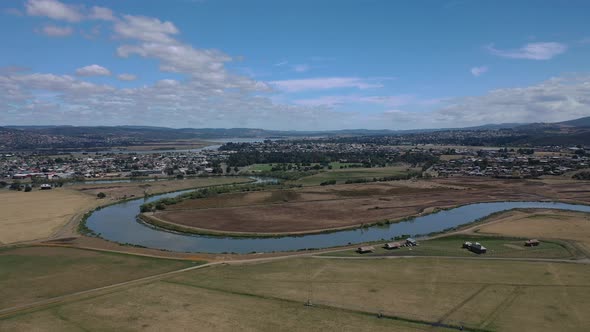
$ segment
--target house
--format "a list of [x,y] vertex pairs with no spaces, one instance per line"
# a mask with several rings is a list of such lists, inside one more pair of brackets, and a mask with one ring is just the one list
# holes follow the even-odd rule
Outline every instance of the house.
[[465,242],[462,247],[468,249],[468,250],[477,254],[482,254],[487,252],[487,248],[477,242],[473,243],[469,242]]
[[529,247],[534,246],[538,246],[540,243],[540,241],[536,239],[530,239],[524,242],[526,243],[524,245]]
[[416,246],[418,245],[416,240],[412,238],[408,238],[407,240],[406,238],[405,244],[408,246]]
[[361,254],[366,253],[374,252],[374,247],[370,246],[366,246],[362,247],[358,247],[356,251]]
[[40,187],[41,190],[51,190],[52,188],[53,187],[49,184],[42,184]]
[[401,247],[402,247],[402,243],[398,242],[392,242],[390,243],[386,243],[384,246],[385,249],[397,249]]

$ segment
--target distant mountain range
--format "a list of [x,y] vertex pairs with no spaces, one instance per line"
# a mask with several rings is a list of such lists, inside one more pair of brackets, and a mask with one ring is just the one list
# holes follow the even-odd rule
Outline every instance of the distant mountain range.
[[162,127],[138,126],[10,126],[0,127],[0,149],[75,148],[86,148],[144,144],[168,140],[196,139],[251,138],[319,137],[344,136],[368,136],[401,135],[451,131],[509,130],[524,134],[526,142],[535,145],[566,144],[587,144],[590,140],[590,116],[572,120],[554,123],[517,123],[489,124],[475,127],[408,130],[381,130],[353,129],[322,131],[285,131],[245,128],[181,128],[177,129]]

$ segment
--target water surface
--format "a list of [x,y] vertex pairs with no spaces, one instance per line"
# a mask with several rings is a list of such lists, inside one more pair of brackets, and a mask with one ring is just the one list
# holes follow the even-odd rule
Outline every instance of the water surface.
[[107,240],[172,251],[218,253],[231,252],[240,253],[286,251],[314,248],[324,248],[372,241],[387,240],[397,236],[408,234],[414,236],[424,235],[473,222],[496,212],[518,208],[543,208],[590,212],[590,206],[550,202],[505,202],[477,203],[414,218],[410,220],[383,226],[375,226],[364,229],[347,230],[330,233],[274,238],[251,238],[207,236],[175,233],[153,227],[137,221],[136,217],[142,204],[166,197],[173,197],[192,190],[178,192],[154,196],[146,200],[138,199],[106,207],[93,213],[87,220],[87,227]]

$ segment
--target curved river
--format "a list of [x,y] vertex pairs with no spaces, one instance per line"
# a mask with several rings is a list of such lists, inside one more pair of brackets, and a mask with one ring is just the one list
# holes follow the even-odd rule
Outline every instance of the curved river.
[[137,221],[136,217],[142,204],[166,197],[173,197],[192,190],[171,193],[154,196],[146,200],[138,199],[109,206],[96,211],[87,219],[87,227],[105,239],[121,243],[126,243],[159,249],[182,252],[227,253],[242,253],[284,251],[341,246],[350,244],[389,239],[406,234],[417,236],[439,231],[473,222],[496,212],[518,208],[546,208],[590,212],[590,206],[548,202],[505,202],[477,203],[414,218],[402,222],[381,226],[375,226],[363,229],[346,230],[329,233],[275,238],[253,238],[206,236],[175,233],[146,225]]

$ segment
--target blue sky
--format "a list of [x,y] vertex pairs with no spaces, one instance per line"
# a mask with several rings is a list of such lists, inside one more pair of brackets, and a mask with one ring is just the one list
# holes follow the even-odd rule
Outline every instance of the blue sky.
[[139,0],[111,1],[5,0],[0,3],[0,40],[3,46],[0,56],[0,89],[8,92],[0,96],[0,124],[157,125],[176,127],[248,127],[303,130],[355,128],[394,129],[453,127],[505,122],[559,121],[590,115],[590,26],[588,1],[350,1],[321,1]]

